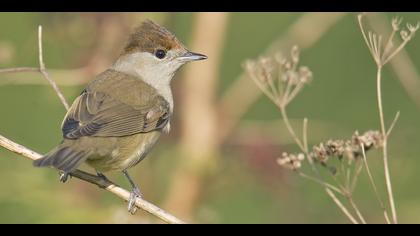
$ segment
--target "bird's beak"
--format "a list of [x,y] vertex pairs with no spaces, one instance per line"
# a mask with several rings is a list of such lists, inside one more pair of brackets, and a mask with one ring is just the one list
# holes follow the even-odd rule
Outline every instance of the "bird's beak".
[[188,51],[187,52],[178,57],[178,60],[185,62],[201,60],[207,59],[207,56],[202,54],[192,52]]

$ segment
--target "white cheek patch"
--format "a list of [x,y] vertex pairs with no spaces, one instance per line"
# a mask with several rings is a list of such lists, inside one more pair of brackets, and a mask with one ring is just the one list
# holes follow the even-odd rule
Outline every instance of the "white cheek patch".
[[141,79],[148,84],[156,89],[159,94],[164,97],[166,101],[170,104],[170,109],[172,113],[173,107],[173,99],[171,90],[170,86],[170,82],[173,76],[180,65],[175,61],[167,61],[158,59],[154,55],[147,52],[141,52],[139,53],[133,53],[122,57],[114,64],[113,69],[125,73],[132,75]]

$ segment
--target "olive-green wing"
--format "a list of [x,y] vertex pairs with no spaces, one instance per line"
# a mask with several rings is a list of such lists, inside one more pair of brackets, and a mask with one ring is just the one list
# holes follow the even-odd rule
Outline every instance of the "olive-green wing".
[[106,137],[116,137],[132,135],[138,133],[143,133],[164,128],[168,122],[170,117],[170,110],[168,102],[162,97],[157,95],[150,99],[145,103],[138,106],[134,106],[124,103],[108,94],[101,92],[91,92],[85,91],[74,101],[63,122],[62,127],[63,137],[70,139],[76,139],[83,136]]

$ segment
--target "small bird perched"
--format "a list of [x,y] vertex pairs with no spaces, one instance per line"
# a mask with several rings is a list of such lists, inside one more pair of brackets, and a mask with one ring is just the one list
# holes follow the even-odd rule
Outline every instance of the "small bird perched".
[[206,55],[190,52],[170,31],[149,20],[142,23],[131,35],[122,53],[113,65],[90,82],[80,95],[76,98],[65,116],[61,126],[64,140],[42,158],[34,161],[33,165],[38,167],[53,166],[62,172],[60,180],[66,182],[69,173],[85,162],[96,170],[99,177],[106,178],[102,173],[109,171],[122,171],[128,180],[132,188],[127,210],[133,213],[136,209],[135,204],[136,197],[141,197],[140,191],[129,176],[127,170],[140,162],[155,144],[162,132],[169,132],[171,118],[174,106],[170,83],[176,71],[184,64],[191,61],[207,59]]

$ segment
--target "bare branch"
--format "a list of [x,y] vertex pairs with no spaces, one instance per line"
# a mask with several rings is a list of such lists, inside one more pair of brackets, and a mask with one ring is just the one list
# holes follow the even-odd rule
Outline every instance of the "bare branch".
[[359,224],[359,223],[352,215],[348,210],[335,195],[329,188],[327,188],[325,189],[327,193],[330,197],[335,203],[339,208],[347,217],[353,224]]
[[39,70],[40,72],[43,76],[50,84],[53,88],[55,92],[66,109],[67,111],[69,108],[69,106],[64,96],[58,87],[54,80],[52,80],[46,70],[45,64],[43,60],[42,40],[42,27],[41,24],[38,28],[38,39],[39,59],[39,66],[40,66]]
[[0,69],[0,73],[8,73],[25,72],[40,72],[40,69],[39,68],[31,67],[19,67],[15,68],[8,68]]
[[369,167],[366,156],[364,144],[363,146],[363,142],[362,144],[360,144],[362,152],[363,158],[363,162],[367,172],[369,179],[370,182],[375,193],[375,195],[379,203],[381,208],[383,211],[384,216],[387,223],[389,224],[392,222],[390,222],[388,214],[381,198],[378,191]]
[[[109,181],[95,175],[90,174],[81,170],[77,170],[70,173],[71,176],[96,185],[112,193],[127,202],[130,196],[130,192],[124,189]],[[181,224],[185,222],[168,213],[151,203],[138,197],[135,203],[137,207],[142,209],[168,223],[175,224]],[[0,136],[0,146],[1,146],[10,151],[32,160],[40,159],[42,155],[10,140],[1,135]]]
[[400,115],[400,112],[398,111],[395,116],[393,121],[388,129],[387,133],[386,131],[386,136],[388,137],[392,131],[396,123],[397,122]]
[[363,224],[367,224],[362,214],[357,206],[354,202],[352,197],[350,196],[349,195],[348,200],[355,211],[360,220]]

